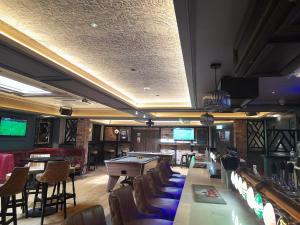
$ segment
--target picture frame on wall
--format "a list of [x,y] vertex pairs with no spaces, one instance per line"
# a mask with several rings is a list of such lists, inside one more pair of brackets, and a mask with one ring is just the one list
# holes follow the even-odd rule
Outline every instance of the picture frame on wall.
[[120,141],[128,141],[128,130],[126,129],[120,129]]
[[207,127],[202,127],[198,128],[196,132],[197,132],[197,143],[200,145],[208,145],[208,138],[209,132]]
[[50,144],[51,132],[51,123],[48,121],[39,121],[37,132],[37,137],[36,144],[43,145]]

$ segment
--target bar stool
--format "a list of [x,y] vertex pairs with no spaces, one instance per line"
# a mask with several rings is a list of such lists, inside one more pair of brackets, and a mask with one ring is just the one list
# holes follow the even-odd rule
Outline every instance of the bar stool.
[[[71,199],[72,197],[73,201],[75,207],[76,205],[76,197],[75,184],[75,180],[76,168],[71,166],[69,170],[69,178],[71,179],[72,185],[72,193],[68,193],[67,191],[66,195],[66,199]],[[52,196],[50,197],[54,197],[55,195],[55,191],[60,192],[60,183],[56,184],[54,184],[52,192]]]
[[279,170],[280,168],[279,173],[280,173],[279,177],[280,181],[282,184],[282,185],[286,185],[286,165],[284,161],[281,161],[279,164]]
[[155,178],[154,172],[155,171],[151,170],[147,173],[146,177],[149,187],[150,188],[152,193],[157,196],[166,198],[177,199],[179,200],[181,196],[182,190],[181,188],[171,187],[165,187],[160,184]]
[[188,154],[182,154],[181,156],[181,160],[180,165],[181,167],[184,166],[188,167]]
[[[49,161],[43,174],[38,174],[36,177],[37,183],[38,181],[34,200],[34,205],[33,210],[35,211],[36,202],[39,201],[41,202],[41,225],[43,225],[45,215],[46,211],[46,207],[52,206],[56,205],[56,211],[58,211],[58,204],[62,204],[64,208],[64,218],[68,217],[67,216],[66,205],[66,181],[69,175],[69,163],[66,161]],[[56,196],[47,197],[48,188],[49,184],[59,184],[62,183],[62,192],[61,194],[58,187]],[[42,194],[41,199],[38,199],[39,189],[41,185],[42,187]],[[52,199],[57,201],[53,203],[52,204]],[[51,201],[50,204],[46,201]]]
[[[17,194],[23,192],[25,185],[27,181],[29,168],[27,167],[16,167],[13,171],[9,179],[2,185],[0,185],[1,208],[1,213],[0,211],[1,219],[1,224],[6,225],[10,224],[12,221],[15,225],[17,224],[17,220],[16,209],[18,206],[27,207],[27,201],[23,199],[19,204],[17,204],[16,195]],[[12,213],[7,212],[7,208],[12,208]],[[8,219],[8,221],[6,217],[11,217],[13,218]],[[9,200],[11,197],[11,201]]]
[[183,187],[185,182],[185,178],[173,178],[172,175],[168,174],[166,170],[163,165],[163,162],[162,162],[158,164],[157,167],[158,172],[161,182],[169,186],[178,187]]
[[[88,162],[88,169],[91,170],[95,170],[97,168],[98,158],[98,151],[96,150],[91,150],[89,151]],[[93,169],[90,168],[93,166]]]
[[171,168],[170,164],[168,162],[164,161],[160,162],[161,164],[161,165],[165,171],[168,175],[170,177],[175,178],[179,178],[184,179],[187,177],[184,175],[182,175],[178,172],[173,171]]
[[64,224],[65,225],[106,225],[106,223],[104,211],[102,206],[100,205],[96,205],[80,211],[67,218],[67,219]]
[[294,172],[294,164],[292,163],[287,163],[287,176],[288,180],[287,178],[288,182],[287,183],[290,188],[295,189]]
[[145,178],[145,176],[139,176],[134,179],[134,192],[137,205],[140,211],[144,212],[145,213],[150,213],[159,215],[160,218],[172,221],[174,220],[179,201],[175,199],[164,198],[162,197],[158,197],[152,194],[151,190],[148,183]]
[[190,164],[190,163],[193,157],[195,157],[196,154],[194,153],[190,153],[190,155],[189,153],[187,157],[188,163],[187,167],[188,166],[189,168]]
[[174,223],[171,221],[161,219],[157,219],[157,215],[150,215],[142,213],[137,209],[132,192],[132,188],[129,186],[125,186],[121,188],[113,191],[109,196],[109,204],[110,208],[112,225],[171,225]]

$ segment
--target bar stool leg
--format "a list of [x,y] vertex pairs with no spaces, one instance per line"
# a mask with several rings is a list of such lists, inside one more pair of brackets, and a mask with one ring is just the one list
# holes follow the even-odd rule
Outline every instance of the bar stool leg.
[[64,219],[68,218],[67,217],[66,201],[66,181],[63,181],[63,198],[64,212]]
[[43,225],[45,212],[46,211],[47,197],[48,185],[47,183],[43,183],[42,186],[42,206],[41,221],[41,225]]
[[25,213],[25,218],[28,218],[28,195],[26,190],[26,186],[25,185],[25,189],[22,194],[23,196],[23,205]]
[[70,176],[72,181],[72,186],[73,196],[74,206],[76,206],[76,199],[75,184],[75,174],[71,174]]
[[54,197],[57,186],[57,184],[54,184],[52,193],[51,198],[51,204],[52,202],[52,198]]
[[36,190],[34,198],[33,211],[34,213],[35,211],[37,198],[39,193],[40,183],[41,182],[37,182],[36,185]]
[[59,201],[60,191],[60,182],[58,182],[57,185],[57,194],[56,207],[56,212],[58,212]]
[[3,225],[6,225],[6,221],[7,205],[7,197],[1,197],[1,221]]
[[12,195],[12,208],[13,222],[14,225],[17,225],[17,221],[16,206],[16,195]]

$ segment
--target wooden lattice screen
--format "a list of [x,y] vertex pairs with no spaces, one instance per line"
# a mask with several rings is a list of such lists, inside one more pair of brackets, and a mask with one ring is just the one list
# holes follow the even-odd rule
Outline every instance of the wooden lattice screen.
[[67,144],[75,144],[76,142],[77,128],[77,124],[78,120],[76,119],[67,119],[66,121],[65,132],[65,136],[64,143]]
[[247,145],[248,151],[264,151],[265,149],[265,125],[264,121],[260,120],[248,120],[247,123]]

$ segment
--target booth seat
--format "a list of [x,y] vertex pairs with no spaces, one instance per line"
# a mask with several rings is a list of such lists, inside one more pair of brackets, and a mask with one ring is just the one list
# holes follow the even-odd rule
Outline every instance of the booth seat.
[[[52,156],[61,156],[65,157],[69,159],[73,165],[73,166],[77,164],[79,167],[80,165],[80,170],[82,171],[84,167],[85,155],[85,149],[81,148],[53,148],[44,147],[40,148],[37,148],[28,150],[28,149],[21,150],[15,151],[10,151],[6,150],[4,151],[0,151],[0,154],[3,155],[5,154],[12,155],[13,164],[12,168],[15,166],[24,166],[26,163],[25,158],[29,158],[31,153],[32,154],[49,154]],[[1,162],[0,170],[0,172],[5,171],[1,169],[2,168],[2,164]],[[0,176],[0,181],[1,179],[1,174]]]
[[15,164],[14,160],[14,156],[13,154],[1,153],[0,154],[0,184],[5,182],[6,178],[6,174],[11,173],[13,171]]
[[30,154],[49,154],[52,156],[62,156],[68,158],[70,158],[69,159],[73,165],[79,165],[81,170],[84,168],[85,154],[85,149],[81,148],[47,148],[43,147],[41,148],[37,148],[28,152],[27,153],[29,158]]

